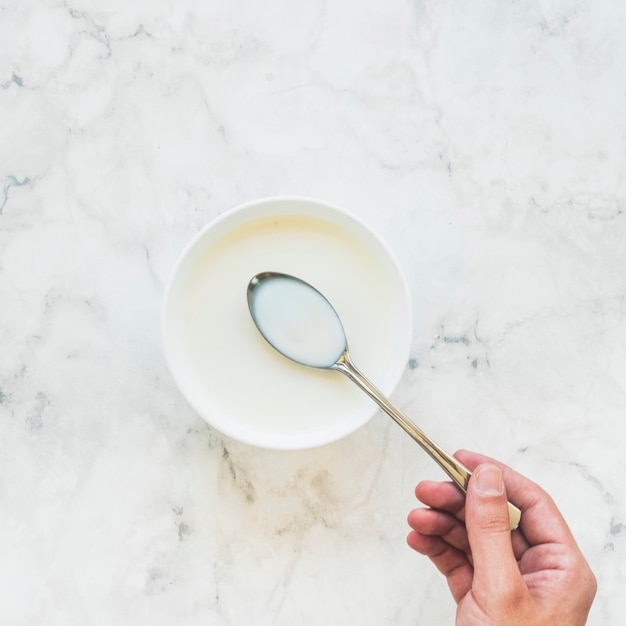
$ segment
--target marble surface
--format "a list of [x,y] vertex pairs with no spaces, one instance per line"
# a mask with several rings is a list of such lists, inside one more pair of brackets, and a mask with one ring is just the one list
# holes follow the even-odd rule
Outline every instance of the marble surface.
[[558,502],[600,581],[589,624],[607,626],[622,624],[626,606],[626,515],[623,444],[626,440],[626,4],[613,0],[427,1],[270,0],[264,3],[187,0],[0,0],[0,616],[10,625],[372,625],[452,624],[455,610],[442,577],[405,545],[406,515],[414,505],[414,484],[443,474],[396,425],[380,414],[356,433],[331,445],[296,453],[249,448],[214,431],[190,409],[168,375],[159,328],[163,293],[178,255],[196,231],[231,207],[259,197],[283,194],[309,195],[342,205],[376,229],[393,249],[408,277],[415,308],[415,333],[405,375],[393,399],[450,451],[463,446],[496,456],[543,484]]

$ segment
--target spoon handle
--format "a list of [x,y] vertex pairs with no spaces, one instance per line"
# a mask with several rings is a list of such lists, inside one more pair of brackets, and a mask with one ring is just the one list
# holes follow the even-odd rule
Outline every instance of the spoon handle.
[[[415,440],[448,475],[465,494],[471,473],[466,466],[445,451],[431,439],[408,418],[393,405],[390,400],[375,387],[356,367],[352,362],[347,349],[331,368],[343,373],[366,393],[398,424]],[[516,529],[520,523],[521,511],[509,502],[509,522],[511,530]]]

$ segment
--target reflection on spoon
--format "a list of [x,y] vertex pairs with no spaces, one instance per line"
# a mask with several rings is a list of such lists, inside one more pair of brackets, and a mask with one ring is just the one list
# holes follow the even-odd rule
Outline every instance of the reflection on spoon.
[[[351,360],[342,323],[334,308],[322,294],[306,282],[290,275],[273,272],[264,272],[254,276],[248,284],[247,297],[250,313],[259,331],[272,347],[291,360],[306,366],[339,371],[343,373],[366,393],[416,441],[442,468],[464,493],[471,475],[471,471],[428,437],[402,413],[358,370]],[[522,513],[509,502],[509,517],[511,529],[517,528]]]

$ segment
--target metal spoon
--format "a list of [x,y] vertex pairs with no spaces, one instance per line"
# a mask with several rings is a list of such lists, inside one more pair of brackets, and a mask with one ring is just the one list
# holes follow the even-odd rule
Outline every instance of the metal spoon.
[[[339,316],[325,297],[311,285],[293,276],[274,272],[264,272],[254,276],[248,284],[247,297],[250,313],[259,331],[271,346],[286,357],[300,364],[315,368],[335,370],[344,374],[367,394],[423,448],[441,467],[465,494],[471,471],[458,460],[446,452],[401,412],[359,371],[350,358],[345,332]],[[518,528],[521,511],[509,502],[509,520],[511,529]]]

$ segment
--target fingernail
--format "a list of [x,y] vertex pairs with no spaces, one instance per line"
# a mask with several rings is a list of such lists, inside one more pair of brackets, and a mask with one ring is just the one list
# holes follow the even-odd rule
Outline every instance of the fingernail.
[[488,496],[498,496],[502,494],[504,490],[504,485],[501,471],[497,466],[491,465],[486,465],[479,470],[474,476],[476,483],[477,490],[481,495]]

